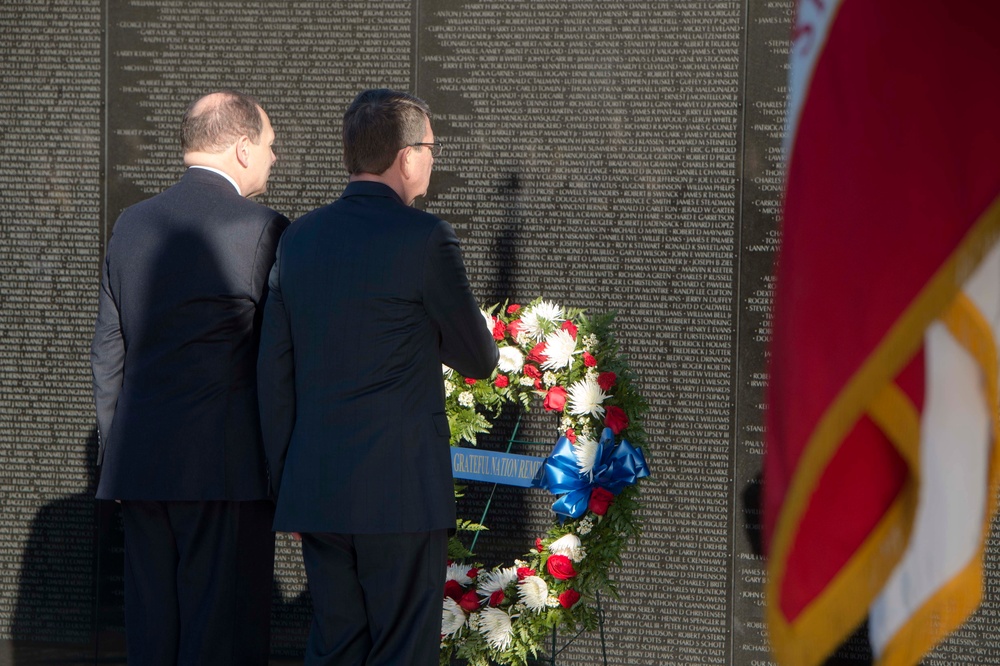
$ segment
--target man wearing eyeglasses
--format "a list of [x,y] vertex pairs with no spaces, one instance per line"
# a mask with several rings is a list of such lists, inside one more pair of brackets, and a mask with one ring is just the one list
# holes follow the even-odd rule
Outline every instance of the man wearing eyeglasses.
[[275,530],[300,533],[314,611],[305,664],[427,666],[438,662],[448,531],[456,522],[441,366],[443,362],[467,377],[489,378],[499,353],[469,287],[458,240],[449,224],[409,205],[426,192],[439,143],[435,142],[426,102],[402,92],[373,89],[360,93],[344,114],[344,161],[351,178],[340,199],[300,218],[283,235],[270,276],[258,365],[261,418],[272,486],[277,498]]

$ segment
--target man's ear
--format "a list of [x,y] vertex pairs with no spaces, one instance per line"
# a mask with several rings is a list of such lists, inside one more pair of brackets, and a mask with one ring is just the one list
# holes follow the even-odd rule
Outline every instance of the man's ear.
[[401,150],[397,157],[397,160],[401,174],[404,180],[409,180],[413,172],[414,164],[414,152],[412,148],[408,146]]
[[245,168],[249,166],[249,158],[250,152],[249,148],[250,140],[248,136],[242,135],[236,142],[234,147],[237,160],[241,166]]

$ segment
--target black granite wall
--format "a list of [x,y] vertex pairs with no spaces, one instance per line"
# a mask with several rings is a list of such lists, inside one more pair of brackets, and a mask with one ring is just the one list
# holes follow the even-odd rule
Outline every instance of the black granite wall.
[[[31,0],[0,5],[0,144],[0,452],[0,663],[42,663],[45,648],[77,663],[121,661],[121,536],[116,510],[93,503],[94,428],[87,357],[103,243],[121,209],[170,185],[182,172],[177,135],[180,115],[188,101],[218,87],[237,87],[259,96],[273,121],[279,158],[264,202],[293,218],[337,196],[345,180],[340,161],[339,122],[345,106],[361,88],[386,86],[411,90],[432,104],[436,134],[447,144],[424,207],[451,221],[461,236],[473,286],[484,303],[544,296],[569,306],[618,311],[618,331],[652,407],[646,423],[654,478],[645,484],[645,534],[619,571],[622,599],[608,602],[608,664],[769,664],[762,606],[764,563],[754,551],[757,515],[743,500],[754,495],[763,447],[762,424],[774,252],[779,240],[781,154],[790,0],[411,0],[346,1],[312,0]],[[478,548],[483,558],[508,558],[524,551],[550,517],[543,494],[502,489]],[[295,657],[301,648],[309,611],[296,542],[282,535],[277,557],[278,596],[273,624],[275,656]],[[600,640],[588,635],[564,649],[558,663],[591,665],[601,660]],[[534,415],[523,425],[526,438],[551,442],[554,423]],[[954,663],[972,655],[961,640],[948,643],[928,663]],[[991,616],[975,619],[965,637],[996,633]],[[483,494],[473,489],[462,508],[476,519]]]

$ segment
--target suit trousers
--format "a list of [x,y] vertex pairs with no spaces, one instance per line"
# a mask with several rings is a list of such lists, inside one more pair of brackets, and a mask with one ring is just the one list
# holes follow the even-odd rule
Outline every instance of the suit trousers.
[[437,666],[439,659],[443,593],[447,561],[447,529],[428,532],[393,534],[367,534],[353,535],[322,533],[302,533],[303,555],[314,612],[305,658],[305,666]]
[[274,555],[273,504],[270,500],[252,501],[122,501],[125,532],[125,614],[128,666],[267,666],[269,657],[270,613]]

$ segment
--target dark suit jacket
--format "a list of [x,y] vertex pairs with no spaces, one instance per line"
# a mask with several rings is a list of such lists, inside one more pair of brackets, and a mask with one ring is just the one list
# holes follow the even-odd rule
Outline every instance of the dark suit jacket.
[[299,218],[283,237],[270,278],[270,296],[265,309],[258,373],[264,440],[277,502],[275,529],[282,531],[356,533],[414,532],[455,527],[455,511],[441,364],[445,363],[468,377],[489,377],[499,353],[470,290],[457,237],[448,223],[403,203],[390,187],[375,182],[352,182],[339,200]]
[[289,221],[275,211],[240,196],[223,176],[203,169],[189,169],[178,183],[158,195],[124,210],[113,229],[104,263],[97,322],[91,353],[101,446],[99,461],[102,465],[97,497],[103,499],[149,500],[250,500],[268,498],[268,484],[259,428],[256,387],[256,358],[266,282],[279,237]]

